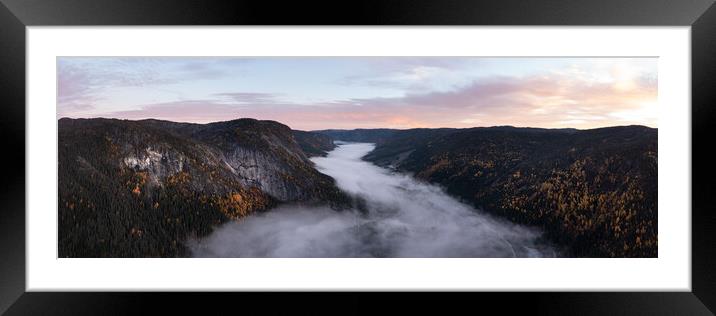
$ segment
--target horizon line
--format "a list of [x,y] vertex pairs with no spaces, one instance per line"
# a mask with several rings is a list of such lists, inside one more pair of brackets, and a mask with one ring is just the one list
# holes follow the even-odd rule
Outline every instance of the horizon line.
[[77,120],[85,119],[86,120],[99,119],[116,120],[137,122],[150,120],[186,124],[190,124],[203,125],[234,121],[243,119],[273,122],[287,126],[292,130],[301,131],[306,131],[310,132],[315,131],[338,130],[372,130],[379,129],[402,130],[425,129],[460,129],[483,128],[509,127],[514,128],[528,128],[537,129],[560,130],[568,129],[577,130],[589,130],[605,128],[639,126],[654,129],[658,129],[658,127],[654,127],[644,124],[611,125],[588,128],[564,127],[546,127],[526,126],[504,125],[475,126],[465,127],[418,127],[404,128],[382,127],[368,127],[346,128],[337,128],[315,129],[311,130],[299,129],[294,128],[280,121],[268,119],[260,119],[249,117],[243,117],[227,120],[222,120],[203,123],[182,121],[175,121],[164,119],[151,118],[133,119],[97,116],[99,117],[61,117],[57,119],[59,121],[64,119]]

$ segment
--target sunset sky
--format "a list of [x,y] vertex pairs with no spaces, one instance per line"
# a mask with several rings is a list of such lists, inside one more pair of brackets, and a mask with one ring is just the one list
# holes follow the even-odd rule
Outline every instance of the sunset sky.
[[464,127],[506,125],[554,128],[570,127],[585,128],[636,124],[657,127],[657,58],[501,58],[455,57],[271,57],[245,58],[175,57],[64,57],[58,59],[58,83],[57,116],[77,118],[102,117],[133,119],[155,118],[174,121],[203,123],[247,117],[280,121],[295,129],[310,130],[334,128],[365,128]]

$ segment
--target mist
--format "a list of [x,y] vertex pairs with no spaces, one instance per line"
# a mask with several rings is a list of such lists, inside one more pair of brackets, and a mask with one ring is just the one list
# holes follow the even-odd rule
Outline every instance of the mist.
[[491,216],[448,195],[439,187],[418,181],[410,176],[379,167],[360,159],[374,148],[374,144],[360,143],[336,143],[340,145],[325,157],[311,158],[319,171],[334,178],[338,187],[356,199],[361,207],[352,210],[336,211],[326,207],[308,207],[287,205],[220,226],[209,236],[201,240],[190,241],[189,246],[194,257],[432,257],[554,257],[557,252],[540,238],[542,234],[539,230],[515,224]]

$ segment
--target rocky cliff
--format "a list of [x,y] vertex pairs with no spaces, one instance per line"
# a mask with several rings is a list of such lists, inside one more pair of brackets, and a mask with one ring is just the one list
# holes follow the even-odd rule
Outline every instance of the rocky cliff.
[[335,185],[333,179],[316,171],[296,141],[292,129],[277,122],[244,119],[206,124],[191,124],[152,120],[134,121],[107,119],[61,119],[58,123],[59,245],[60,257],[124,257],[128,256],[151,257],[181,256],[185,254],[184,243],[189,236],[205,236],[217,224],[270,208],[280,203],[329,203],[339,208],[347,199]]

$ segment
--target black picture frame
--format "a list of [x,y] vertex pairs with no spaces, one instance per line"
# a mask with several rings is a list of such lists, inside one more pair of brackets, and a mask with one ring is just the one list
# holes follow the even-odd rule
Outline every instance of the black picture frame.
[[[53,315],[161,313],[187,312],[189,308],[198,308],[203,315],[232,310],[233,302],[241,302],[241,313],[248,307],[267,312],[316,311],[330,307],[338,314],[380,311],[445,311],[467,305],[475,311],[495,307],[504,312],[534,312],[548,314],[576,314],[580,315],[629,314],[713,315],[716,310],[716,215],[712,182],[716,175],[709,152],[714,143],[709,136],[714,116],[716,68],[716,7],[713,0],[670,1],[666,0],[561,0],[527,1],[507,0],[483,2],[464,0],[429,1],[424,0],[329,2],[307,1],[265,1],[117,0],[0,0],[0,74],[1,138],[5,161],[2,165],[0,224],[0,311],[10,315]],[[691,26],[692,100],[692,292],[659,293],[655,292],[633,293],[443,293],[427,298],[425,293],[386,296],[369,293],[324,293],[320,299],[309,293],[98,293],[45,293],[25,291],[25,160],[25,78],[26,26],[65,25],[594,25]]]

